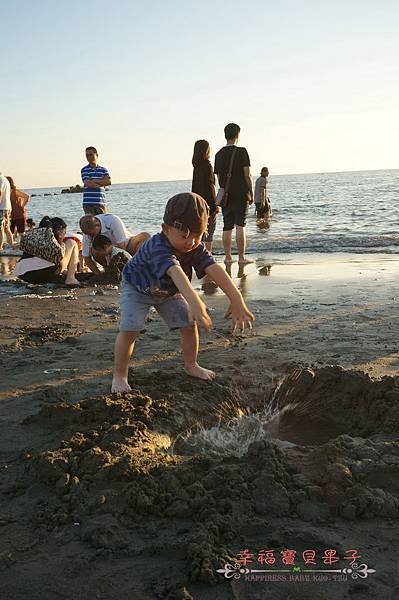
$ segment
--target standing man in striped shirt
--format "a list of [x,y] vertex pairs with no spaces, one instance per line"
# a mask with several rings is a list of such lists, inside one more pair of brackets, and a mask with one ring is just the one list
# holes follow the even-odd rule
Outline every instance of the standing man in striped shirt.
[[83,196],[83,209],[86,214],[95,215],[106,213],[105,186],[111,185],[111,179],[108,170],[104,167],[98,165],[98,153],[95,147],[86,147],[86,156],[88,163],[81,171],[81,175],[84,187]]

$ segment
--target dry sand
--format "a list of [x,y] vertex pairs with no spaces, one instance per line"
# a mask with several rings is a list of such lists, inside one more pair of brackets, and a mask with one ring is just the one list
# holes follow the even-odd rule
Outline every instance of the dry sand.
[[[237,279],[237,264],[232,271],[257,318],[253,335],[233,338],[223,317],[224,297],[207,284],[205,297],[215,323],[212,333],[201,342],[201,364],[219,371],[215,383],[201,383],[183,374],[176,333],[168,334],[158,316],[151,314],[147,333],[140,338],[130,374],[132,394],[109,395],[114,340],[118,322],[118,291],[111,287],[74,290],[2,285],[0,416],[0,600],[48,600],[63,599],[144,600],[152,598],[239,599],[393,599],[398,597],[399,436],[398,315],[396,298],[399,263],[393,256],[297,255],[259,260]],[[247,548],[254,560],[241,569],[287,569],[292,572],[275,574],[281,581],[251,580],[251,573],[237,572],[237,577],[226,578],[216,570],[235,562],[238,553]],[[375,573],[308,574],[303,569],[349,569],[350,561],[342,559],[348,549],[358,549],[358,564],[366,564]],[[281,551],[295,549],[297,572],[281,562]],[[276,565],[261,565],[257,560],[260,550],[274,550]],[[324,551],[334,548],[341,560],[329,566],[323,562]],[[302,551],[316,549],[316,565],[303,565]]]

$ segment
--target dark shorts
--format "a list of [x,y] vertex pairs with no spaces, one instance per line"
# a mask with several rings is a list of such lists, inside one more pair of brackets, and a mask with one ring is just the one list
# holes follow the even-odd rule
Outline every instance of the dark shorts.
[[217,214],[218,213],[214,212],[209,215],[207,230],[207,234],[203,236],[203,242],[212,242],[216,226],[217,218]]
[[85,204],[84,206],[83,204],[83,209],[86,215],[91,215],[95,216],[106,213],[106,207],[98,204]]
[[260,203],[255,203],[256,215],[257,218],[260,219],[268,218],[270,216],[271,208],[269,199],[267,198],[266,202],[264,204]]
[[223,217],[223,231],[228,231],[233,229],[237,225],[245,228],[248,209],[248,204],[246,201],[245,203],[228,205],[228,206],[222,209]]
[[53,266],[24,273],[24,274],[19,276],[19,278],[28,283],[34,284],[57,283],[61,283],[62,279],[60,275],[61,271],[61,267],[55,265]]
[[25,232],[26,226],[26,221],[24,217],[21,218],[11,219],[11,224],[10,228],[12,233],[14,234],[16,229],[18,231],[17,232],[21,234]]

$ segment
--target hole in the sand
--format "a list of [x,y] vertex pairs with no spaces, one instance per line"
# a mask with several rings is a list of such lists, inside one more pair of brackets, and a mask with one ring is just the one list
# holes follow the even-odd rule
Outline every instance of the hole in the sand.
[[186,455],[228,455],[240,457],[246,453],[253,442],[267,440],[281,447],[320,445],[343,434],[354,436],[367,437],[381,433],[388,434],[396,432],[399,415],[399,382],[398,378],[386,377],[380,381],[373,381],[366,374],[352,371],[348,371],[336,366],[330,366],[317,369],[297,368],[287,375],[275,389],[270,402],[264,410],[255,414],[243,414],[231,419],[222,419],[216,424],[208,427],[199,425],[193,430],[180,434],[176,439],[171,449],[172,453]]

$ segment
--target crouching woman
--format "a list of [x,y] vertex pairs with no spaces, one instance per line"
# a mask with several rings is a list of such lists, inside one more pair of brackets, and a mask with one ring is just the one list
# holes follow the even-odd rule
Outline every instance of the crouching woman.
[[65,222],[59,217],[50,218],[46,216],[41,221],[38,228],[24,235],[21,241],[21,248],[25,252],[16,265],[14,275],[27,282],[34,284],[57,283],[65,282],[66,285],[75,286],[80,284],[75,277],[79,260],[77,243],[72,239],[64,239],[67,227]]

